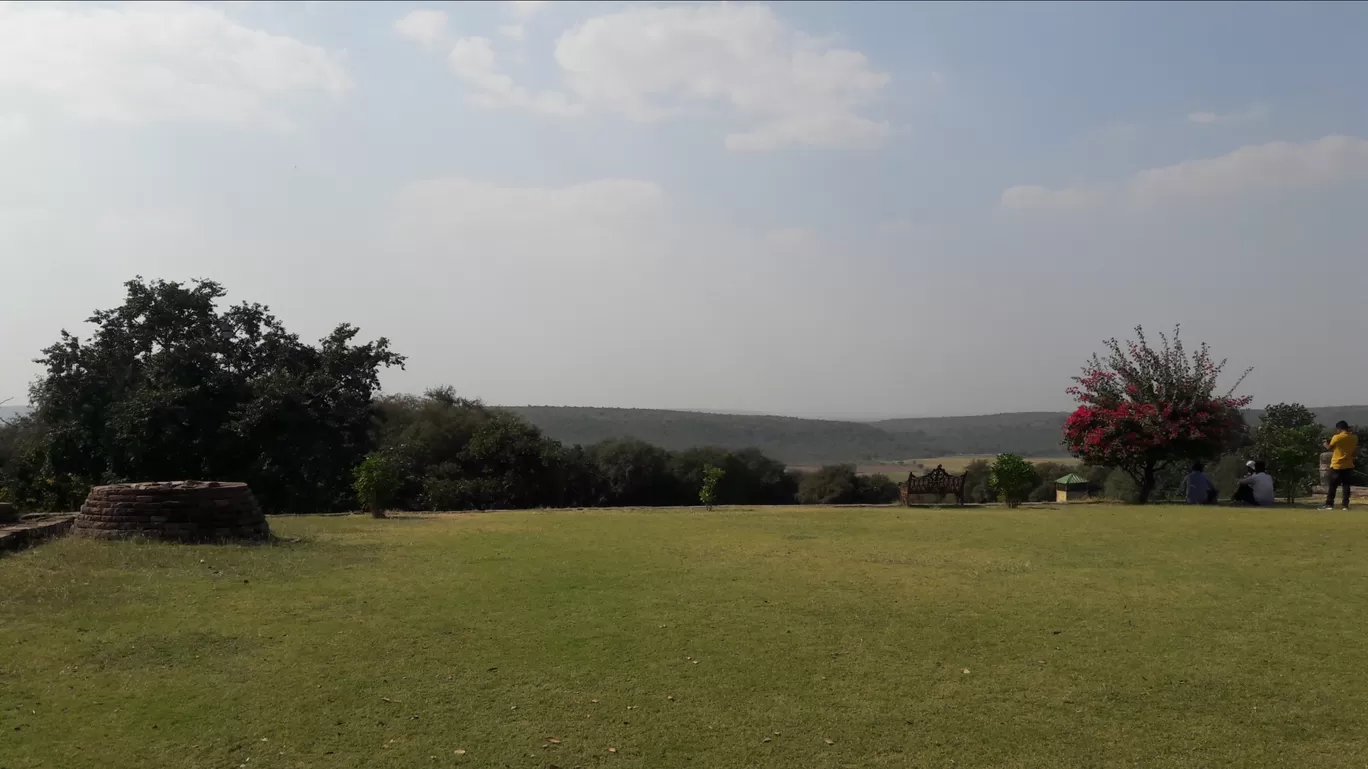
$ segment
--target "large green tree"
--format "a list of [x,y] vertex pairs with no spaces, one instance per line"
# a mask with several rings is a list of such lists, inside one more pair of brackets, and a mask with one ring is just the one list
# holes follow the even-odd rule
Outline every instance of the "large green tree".
[[95,312],[88,320],[96,329],[85,339],[66,332],[36,360],[45,372],[30,390],[34,438],[29,441],[17,485],[29,506],[72,508],[94,483],[195,478],[248,481],[265,509],[273,511],[311,512],[344,509],[352,505],[351,471],[372,448],[373,398],[380,368],[404,363],[385,338],[357,345],[358,329],[344,323],[314,346],[289,333],[264,305],[248,303],[219,308],[226,291],[215,281],[199,280],[188,284],[139,278],[126,283],[126,296],[121,306]]
[[1290,502],[1300,495],[1309,493],[1314,486],[1319,472],[1319,458],[1326,432],[1319,424],[1314,413],[1300,403],[1270,405],[1266,410],[1255,432],[1254,441],[1257,456],[1265,460],[1278,492]]

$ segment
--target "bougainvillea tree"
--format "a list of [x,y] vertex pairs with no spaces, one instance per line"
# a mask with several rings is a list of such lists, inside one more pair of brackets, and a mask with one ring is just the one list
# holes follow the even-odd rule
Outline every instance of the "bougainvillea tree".
[[1105,341],[1109,353],[1104,358],[1095,354],[1068,392],[1080,404],[1064,425],[1063,440],[1070,453],[1091,465],[1121,469],[1135,481],[1139,503],[1148,502],[1159,473],[1175,464],[1216,458],[1245,431],[1240,410],[1252,399],[1233,395],[1248,370],[1227,390],[1218,395],[1216,383],[1227,361],[1214,362],[1205,343],[1189,357],[1175,329],[1171,339],[1161,333],[1159,347],[1149,344],[1141,327],[1135,328],[1137,339],[1123,345],[1115,339]]

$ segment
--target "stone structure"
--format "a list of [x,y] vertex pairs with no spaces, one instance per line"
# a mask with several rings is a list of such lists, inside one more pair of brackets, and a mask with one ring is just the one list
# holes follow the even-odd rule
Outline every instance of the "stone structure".
[[950,474],[939,464],[937,467],[920,477],[910,472],[906,482],[898,485],[901,499],[904,505],[910,506],[912,496],[931,494],[939,495],[954,494],[958,504],[963,505],[968,472],[958,476]]
[[0,523],[0,552],[8,552],[22,549],[63,534],[71,528],[75,517],[69,514],[61,515],[47,514],[25,516],[13,523]]
[[195,481],[120,484],[93,487],[71,530],[74,535],[104,539],[143,538],[183,542],[209,542],[243,540],[268,540],[271,535],[264,515],[246,484]]

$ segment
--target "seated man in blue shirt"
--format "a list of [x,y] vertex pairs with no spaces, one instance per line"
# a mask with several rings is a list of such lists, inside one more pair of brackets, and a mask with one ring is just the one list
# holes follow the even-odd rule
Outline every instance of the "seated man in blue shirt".
[[1187,503],[1203,505],[1214,504],[1218,496],[1218,491],[1210,478],[1204,471],[1204,463],[1198,462],[1193,465],[1190,473],[1185,477],[1183,485]]

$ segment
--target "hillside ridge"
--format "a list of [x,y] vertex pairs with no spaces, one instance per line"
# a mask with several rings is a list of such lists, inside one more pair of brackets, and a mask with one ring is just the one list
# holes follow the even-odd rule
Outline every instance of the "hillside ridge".
[[[514,406],[505,408],[523,416],[550,437],[567,444],[587,445],[610,439],[635,438],[675,451],[705,445],[731,449],[756,448],[786,464],[803,465],[844,462],[863,463],[955,455],[986,455],[1007,452],[1033,457],[1062,457],[1066,455],[1058,440],[1068,412],[1034,411],[961,416],[884,419],[869,422],[770,415],[658,409],[560,406]],[[1342,419],[1354,424],[1368,424],[1368,405],[1310,407],[1324,425]],[[0,418],[13,418],[28,410],[25,406],[0,406]],[[1246,418],[1255,425],[1263,410],[1246,410]]]

